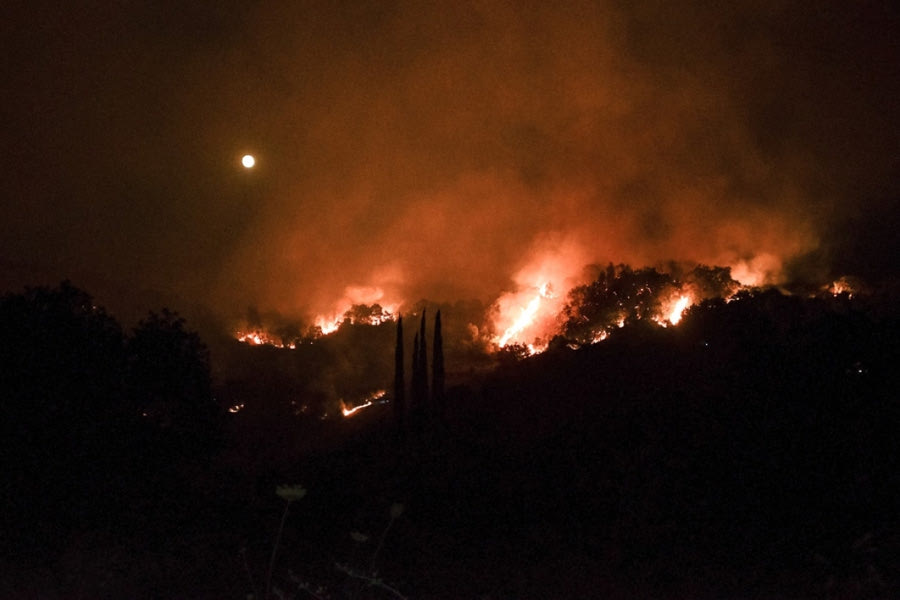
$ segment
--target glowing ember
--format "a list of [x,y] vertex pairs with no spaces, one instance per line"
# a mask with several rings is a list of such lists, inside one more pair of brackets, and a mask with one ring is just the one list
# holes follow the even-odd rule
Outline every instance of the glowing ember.
[[283,342],[276,339],[261,331],[257,331],[245,332],[239,331],[235,333],[235,337],[238,341],[252,345],[268,345],[280,348],[288,348],[293,349],[297,346],[292,343],[285,345]]
[[248,331],[240,329],[233,334],[238,341],[252,345],[267,345],[279,348],[296,348],[297,344],[303,342],[310,342],[315,338],[336,332],[345,323],[357,325],[368,325],[375,326],[395,321],[395,309],[399,304],[390,305],[386,307],[376,303],[371,305],[361,304],[348,305],[346,310],[339,315],[325,316],[321,315],[316,318],[313,326],[302,339],[298,333],[290,334],[281,333],[275,335],[265,332],[265,326]]
[[372,402],[367,402],[361,405],[355,406],[349,409],[346,404],[342,400],[341,404],[342,408],[342,413],[344,417],[350,417],[360,410],[368,407],[372,405]]
[[375,404],[381,404],[385,402],[384,398],[386,394],[386,390],[378,390],[366,398],[365,402],[359,405],[350,407],[341,399],[341,407],[342,413],[345,418],[348,418],[352,416],[362,409],[369,407]]
[[236,336],[239,341],[253,345],[261,345],[267,343],[265,336],[259,332],[253,332],[247,333],[237,332]]
[[859,290],[862,287],[859,281],[856,281],[855,278],[845,276],[835,281],[834,281],[829,291],[835,296],[846,293],[852,298]]

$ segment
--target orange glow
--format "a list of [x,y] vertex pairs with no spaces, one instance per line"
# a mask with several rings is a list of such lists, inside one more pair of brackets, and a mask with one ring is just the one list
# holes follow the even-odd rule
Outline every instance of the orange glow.
[[239,331],[235,332],[235,337],[238,341],[252,345],[268,345],[281,348],[295,348],[295,344],[289,344],[286,346],[279,340],[262,331],[257,330],[248,332]]
[[688,296],[681,296],[677,301],[671,310],[668,316],[668,322],[674,325],[678,324],[682,317],[684,312],[690,304],[690,300]]
[[858,285],[848,277],[841,277],[841,278],[833,282],[829,291],[835,296],[845,293],[852,297],[858,290]]
[[[534,323],[535,317],[541,305],[542,299],[553,299],[550,283],[546,282],[537,286],[537,292],[525,307],[521,309],[521,313],[506,330],[503,335],[499,338],[498,343],[499,347],[504,347],[513,339],[524,330]],[[533,346],[529,348],[533,351]]]
[[608,338],[609,333],[605,330],[601,330],[595,334],[592,340],[592,343],[597,343],[603,341]]
[[324,336],[336,332],[342,322],[342,318],[326,317],[319,315],[315,320],[315,326],[319,328]]
[[779,275],[782,269],[782,261],[777,257],[770,254],[760,254],[748,260],[743,260],[731,265],[731,273],[733,278],[744,286],[749,287],[757,287],[776,283]]
[[[469,323],[472,338],[496,350],[515,346],[517,355],[533,355],[546,351],[553,336],[567,332],[573,318],[570,304],[579,298],[576,289],[588,284],[591,268],[581,266],[583,257],[574,246],[559,244],[544,252],[537,251],[513,279],[517,284],[513,290],[499,296],[491,305],[486,329]],[[663,279],[642,279],[643,275],[623,265],[619,272],[606,276],[612,278],[605,292],[607,307],[591,316],[589,325],[581,324],[581,332],[574,334],[579,343],[595,343],[606,339],[617,328],[624,328],[629,321],[639,319],[651,320],[661,327],[672,327],[682,322],[686,310],[695,303],[718,294],[726,298],[745,286],[729,276],[730,284],[697,283],[689,276],[682,282],[665,273],[655,273]],[[333,311],[317,316],[306,342],[320,335],[329,335],[345,324],[375,326],[394,321],[402,301],[385,303],[386,293],[378,286],[348,286],[339,300],[332,303]],[[740,264],[743,276],[754,281],[765,281],[779,265],[776,258],[762,256]],[[235,334],[238,339],[248,344],[284,347],[281,337],[266,334],[264,328]],[[341,404],[343,414],[348,417],[378,400],[373,397],[360,404]],[[836,294],[849,287],[839,280],[832,287]],[[620,278],[633,273],[639,278],[632,282]]]
[[386,390],[378,390],[367,397],[364,403],[356,406],[348,406],[342,399],[340,402],[342,415],[346,418],[352,417],[354,415],[358,412],[375,404],[380,404],[385,403],[383,399],[386,394]]
[[[334,303],[332,311],[328,313],[318,315],[314,320],[314,325],[320,329],[323,335],[327,335],[337,331],[345,321],[356,324],[377,325],[394,320],[394,316],[401,303],[393,301],[385,302],[385,293],[383,289],[377,286],[347,286],[342,297]],[[354,314],[354,308],[360,307],[371,309],[375,309],[376,305],[380,310],[373,310],[367,313]]]
[[343,401],[341,401],[342,413],[344,417],[350,417],[357,413],[360,410],[368,407],[372,405],[372,402],[367,402],[361,405],[356,406],[352,407],[348,407]]
[[566,295],[557,291],[567,291],[583,278],[582,267],[587,263],[584,248],[568,239],[548,239],[541,241],[533,251],[530,259],[514,278],[517,284],[516,289],[501,296],[494,303],[493,330],[502,333],[492,339],[501,348],[513,343],[525,345],[531,354],[543,351],[546,347],[550,337],[559,332],[558,316],[566,301]]

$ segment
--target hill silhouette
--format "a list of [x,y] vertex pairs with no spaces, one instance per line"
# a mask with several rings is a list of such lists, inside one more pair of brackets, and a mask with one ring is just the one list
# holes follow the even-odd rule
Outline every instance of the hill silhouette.
[[[205,347],[177,316],[163,311],[127,335],[81,291],[65,287],[3,297],[4,414],[8,480],[2,577],[6,597],[243,597],[264,576],[283,506],[275,487],[299,482],[308,491],[286,517],[273,572],[276,589],[302,597],[301,583],[320,585],[334,596],[387,597],[384,588],[358,585],[336,566],[371,555],[361,540],[392,524],[378,555],[377,575],[410,598],[729,597],[887,597],[900,591],[900,521],[896,500],[900,487],[897,320],[891,304],[844,295],[802,298],[767,289],[744,292],[728,302],[713,299],[691,309],[678,327],[662,328],[646,320],[629,323],[598,344],[579,346],[557,337],[546,352],[528,358],[506,355],[491,371],[477,370],[446,388],[444,410],[399,439],[390,405],[374,405],[348,419],[301,411],[317,392],[302,379],[266,365],[316,370],[334,363],[313,349],[246,348],[255,358],[218,400],[220,410],[242,400],[241,410],[217,413],[198,400],[210,395]],[[383,326],[347,330],[328,350],[366,372],[390,371],[394,332]],[[61,433],[66,444],[35,443]],[[366,357],[367,349],[384,347],[384,356]],[[57,405],[75,417],[58,418]]]

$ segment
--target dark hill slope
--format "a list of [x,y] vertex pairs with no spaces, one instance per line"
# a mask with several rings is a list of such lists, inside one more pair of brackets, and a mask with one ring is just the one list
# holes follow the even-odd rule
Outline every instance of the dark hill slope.
[[560,342],[543,355],[505,365],[478,385],[454,389],[445,423],[413,435],[406,452],[397,451],[390,441],[362,438],[323,460],[319,468],[344,467],[340,487],[349,507],[373,497],[402,498],[409,504],[407,544],[416,566],[407,584],[426,593],[442,587],[438,573],[468,572],[468,590],[489,590],[501,597],[574,597],[578,595],[692,597],[763,595],[814,596],[826,593],[884,594],[899,589],[893,565],[900,564],[897,493],[900,489],[896,322],[877,318],[842,299],[797,299],[773,292],[695,308],[680,327],[667,330],[635,323],[599,344],[573,351]]

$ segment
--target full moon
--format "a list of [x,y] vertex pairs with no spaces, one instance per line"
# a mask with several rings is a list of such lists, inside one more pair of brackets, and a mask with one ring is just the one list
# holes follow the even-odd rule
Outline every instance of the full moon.
[[245,168],[249,169],[255,167],[255,157],[249,154],[245,154],[241,159],[241,163]]

